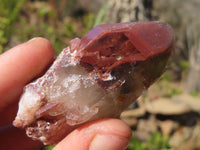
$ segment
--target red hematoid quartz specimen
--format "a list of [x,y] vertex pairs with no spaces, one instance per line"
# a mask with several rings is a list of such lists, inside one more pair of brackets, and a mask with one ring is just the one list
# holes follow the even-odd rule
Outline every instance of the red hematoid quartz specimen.
[[19,103],[19,109],[16,117],[13,123],[15,127],[25,128],[28,136],[34,139],[42,141],[45,144],[52,144],[56,143],[66,136],[71,131],[83,123],[93,120],[109,117],[118,117],[123,110],[140,96],[163,72],[173,49],[174,37],[174,31],[168,24],[159,22],[135,22],[131,23],[126,23],[99,25],[93,29],[81,39],[76,38],[70,41],[69,47],[64,49],[47,72],[43,76],[32,83],[28,84],[25,88]]

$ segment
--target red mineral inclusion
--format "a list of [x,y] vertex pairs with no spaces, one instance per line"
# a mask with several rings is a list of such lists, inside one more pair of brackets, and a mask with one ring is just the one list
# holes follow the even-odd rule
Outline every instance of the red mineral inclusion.
[[127,23],[111,24],[99,25],[93,29],[80,40],[75,38],[72,42],[77,43],[72,45],[76,45],[76,47],[71,47],[71,51],[77,49],[79,54],[76,56],[80,57],[80,61],[87,64],[91,65],[91,71],[98,74],[101,77],[106,77],[111,70],[117,67],[122,64],[128,63],[132,63],[138,61],[144,61],[156,55],[158,55],[170,49],[174,37],[173,35],[174,33],[172,28],[168,24],[159,22],[137,22],[133,23]]

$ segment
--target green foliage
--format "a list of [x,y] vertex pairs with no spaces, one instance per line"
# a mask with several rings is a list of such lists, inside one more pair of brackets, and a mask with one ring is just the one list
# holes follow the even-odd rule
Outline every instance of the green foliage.
[[135,137],[134,132],[132,134],[132,139],[131,137],[130,143],[128,149],[129,150],[146,150],[145,143],[144,143],[140,141]]
[[51,44],[52,42],[54,47],[55,53],[57,55],[61,52],[64,47],[66,47],[66,43],[63,42],[60,37],[54,37],[56,38],[52,39]]
[[48,3],[41,3],[40,1],[40,5],[37,6],[39,6],[37,10],[39,10],[37,12],[37,16],[41,18],[47,17],[50,18],[54,19],[56,16],[56,12],[51,10],[51,9]]
[[175,95],[178,95],[183,93],[183,92],[182,88],[175,86],[175,87],[171,84],[174,80],[175,82],[175,80],[172,75],[171,75],[169,71],[166,71],[161,77],[159,83],[159,88],[160,86],[159,90],[161,94],[160,96],[169,97],[169,98]]
[[40,149],[41,150],[52,150],[54,146],[55,148],[55,145],[49,145],[47,146],[46,146]]
[[178,95],[183,93],[183,92],[182,88],[177,87],[173,87],[170,82],[166,81],[168,80],[163,80],[161,84],[160,82],[160,88],[159,89],[161,94],[162,92],[161,96],[168,97],[169,98],[175,95]]
[[68,23],[65,24],[66,29],[65,32],[66,36],[71,37],[75,35],[75,32],[73,27],[72,24]]
[[[53,44],[55,51],[56,55],[64,48],[62,47],[66,47],[66,43],[64,43],[62,39],[62,38],[67,35],[64,34],[65,31],[64,24],[63,24],[62,28],[57,28],[60,24],[56,17],[56,11],[52,9],[49,5],[49,3],[43,2],[37,2],[37,5],[34,5],[34,2],[30,3],[26,1],[27,7],[21,9],[25,11],[25,12],[27,16],[31,16],[32,17],[27,17],[24,15],[20,15],[18,19],[17,20],[17,25],[20,27],[15,30],[11,33],[11,35],[16,38],[14,39],[20,42],[24,42],[34,37],[39,37],[39,36],[47,38]],[[27,11],[23,9],[28,9],[28,11]]]
[[[3,44],[7,43],[8,39],[5,37],[6,31],[6,29],[10,22],[8,18],[4,17],[0,17],[0,44],[2,47]],[[1,51],[2,49],[1,48],[3,47],[0,48]]]
[[184,72],[184,70],[188,70],[190,66],[189,63],[190,62],[186,60],[182,60],[180,63],[180,67],[182,71],[183,70]]
[[150,150],[169,150],[170,148],[169,142],[167,138],[162,136],[163,135],[159,132],[155,132],[157,133],[153,133],[150,137],[146,144],[147,149]]
[[196,91],[192,91],[191,90],[190,95],[194,97],[198,97],[198,92]]
[[[88,32],[96,25],[101,24],[104,15],[106,11],[107,5],[103,5],[96,17],[94,13],[89,12],[88,14],[84,16],[82,21],[83,25],[83,28],[77,30],[76,26],[78,21],[73,19],[68,16],[64,16],[62,21],[58,16],[60,11],[59,6],[57,10],[53,9],[48,2],[42,1],[34,1],[32,2],[24,0],[0,0],[0,54],[3,50],[10,48],[8,44],[12,44],[11,37],[13,41],[17,43],[24,42],[34,37],[38,37],[39,36],[44,37],[50,40],[54,47],[57,56],[63,48],[66,47],[69,40],[75,37],[80,37]],[[73,7],[70,5],[75,4],[75,1],[70,0],[66,7],[70,6],[67,11],[69,12]],[[55,1],[58,6],[63,2],[61,1]],[[61,13],[64,15],[69,13]]]
[[168,138],[161,136],[163,135],[159,132],[155,132],[157,133],[154,133],[150,136],[148,140],[144,142],[139,141],[135,136],[134,133],[132,139],[131,138],[130,143],[128,149],[129,150],[170,150],[170,146],[169,143]]
[[3,50],[3,46],[10,40],[11,34],[12,33],[14,29],[13,27],[13,23],[18,19],[19,15],[19,13],[25,0],[0,0],[0,54]]
[[108,7],[108,5],[106,2],[101,8],[96,16],[95,17],[94,13],[89,13],[85,16],[83,21],[85,28],[85,29],[84,33],[86,34],[88,32],[94,27],[103,23],[103,18],[105,14]]
[[102,24],[103,20],[103,18],[105,15],[106,11],[108,7],[108,5],[106,2],[102,7],[98,13],[96,17],[96,19],[93,26],[94,27],[100,24]]
[[182,92],[182,89],[178,88],[171,88],[167,89],[167,90],[164,96],[168,97],[172,97],[173,95],[177,95],[182,94],[183,90]]
[[24,1],[26,0],[0,0],[0,15],[4,17],[6,17],[10,20],[10,24],[11,23],[17,19],[22,6]]
[[85,17],[84,15],[83,22],[85,27],[84,34],[88,33],[92,28],[94,23],[95,19],[94,13],[88,13]]
[[163,79],[169,82],[173,81],[173,77],[169,74],[170,73],[166,71],[166,72],[163,73],[161,77],[161,79]]

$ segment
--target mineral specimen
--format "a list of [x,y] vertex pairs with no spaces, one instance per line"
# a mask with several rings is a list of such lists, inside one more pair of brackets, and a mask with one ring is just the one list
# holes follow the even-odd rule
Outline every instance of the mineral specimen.
[[109,117],[118,117],[123,110],[140,96],[163,72],[173,49],[174,37],[173,29],[167,24],[159,22],[136,22],[134,23],[126,23],[99,25],[93,29],[81,39],[76,38],[70,41],[69,46],[63,50],[50,68],[43,76],[32,83],[28,84],[25,88],[19,103],[19,109],[16,117],[13,123],[15,127],[25,128],[28,136],[34,139],[42,141],[45,144],[53,144],[58,142],[71,131],[80,125],[89,121]]

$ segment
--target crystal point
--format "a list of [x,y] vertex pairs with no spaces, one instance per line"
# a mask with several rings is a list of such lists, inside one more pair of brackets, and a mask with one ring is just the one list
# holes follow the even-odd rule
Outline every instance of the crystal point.
[[174,33],[171,27],[167,24],[159,22],[137,22],[133,23],[125,23],[101,25],[94,28],[81,39],[76,38],[70,41],[69,47],[65,48],[58,57],[53,64],[45,74],[34,82],[28,84],[25,88],[19,103],[19,109],[17,115],[13,124],[17,127],[26,128],[27,135],[34,139],[42,141],[45,144],[52,144],[56,143],[66,136],[71,131],[80,125],[89,121],[110,117],[118,117],[123,110],[140,96],[163,72],[173,49],[174,37]]

